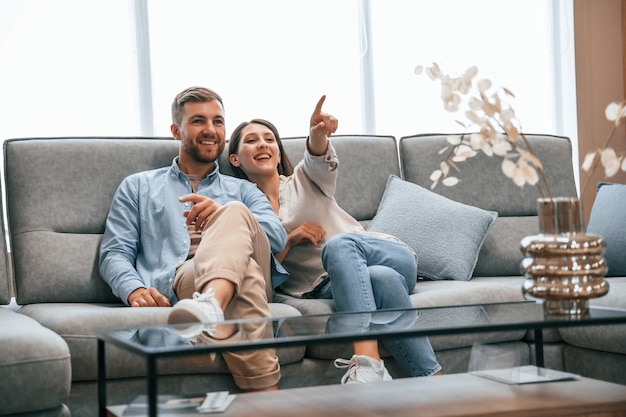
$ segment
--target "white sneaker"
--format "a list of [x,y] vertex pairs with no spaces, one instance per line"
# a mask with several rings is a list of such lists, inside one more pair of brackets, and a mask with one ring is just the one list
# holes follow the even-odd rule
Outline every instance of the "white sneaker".
[[383,381],[390,381],[392,378],[385,367],[382,360],[379,361],[364,355],[353,355],[350,360],[340,358],[335,360],[334,364],[338,369],[349,368],[341,380],[341,384],[364,383]]
[[173,307],[168,318],[168,324],[176,324],[203,323],[186,326],[175,326],[175,330],[182,336],[192,339],[202,333],[206,333],[210,336],[214,329],[206,323],[218,323],[224,321],[224,315],[222,310],[214,296],[215,292],[213,287],[206,292],[202,293],[195,292],[192,299],[183,299],[177,302]]

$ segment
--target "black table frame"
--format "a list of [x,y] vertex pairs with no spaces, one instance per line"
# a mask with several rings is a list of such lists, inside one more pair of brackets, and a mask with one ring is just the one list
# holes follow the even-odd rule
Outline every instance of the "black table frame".
[[[163,358],[202,355],[219,352],[268,348],[273,348],[342,342],[352,342],[361,340],[384,339],[404,337],[445,335],[500,331],[531,330],[534,334],[536,361],[538,367],[544,367],[543,330],[551,328],[626,324],[626,310],[597,307],[590,307],[590,314],[582,317],[548,316],[535,320],[498,323],[494,322],[475,325],[463,325],[435,328],[412,327],[407,329],[400,329],[362,333],[328,334],[321,335],[317,334],[272,338],[234,345],[225,344],[197,346],[190,348],[173,347],[152,348],[115,337],[115,330],[102,331],[98,333],[97,347],[98,387],[98,404],[100,417],[106,417],[106,372],[105,343],[110,343],[138,355],[145,357],[147,370],[146,378],[147,382],[148,412],[150,417],[157,417],[157,360]],[[532,305],[542,309],[540,303],[531,302],[520,302],[485,304],[424,308],[415,309],[420,314],[425,311],[436,314],[447,309],[480,308]],[[326,318],[340,314],[335,312],[333,315],[315,315],[294,317],[285,319],[301,320]],[[224,323],[242,323],[246,321],[232,320]],[[257,320],[272,322],[275,318]],[[370,314],[370,312],[348,314]]]

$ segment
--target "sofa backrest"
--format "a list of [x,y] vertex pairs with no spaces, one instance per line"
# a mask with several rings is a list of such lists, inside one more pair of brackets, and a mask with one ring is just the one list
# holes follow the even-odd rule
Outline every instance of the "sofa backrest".
[[[0,305],[6,305],[10,303],[12,295],[12,277],[9,272],[8,254],[6,250],[6,242],[5,233],[4,216],[0,216]],[[2,213],[2,203],[0,199],[0,213]]]
[[[158,167],[169,166],[178,152],[180,143],[171,138],[101,137],[65,138],[10,139],[4,143],[7,206],[16,291],[17,304],[52,302],[119,302],[98,274],[98,253],[106,219],[113,195],[122,179],[133,173]],[[374,216],[388,176],[400,172],[395,138],[388,136],[337,136],[332,139],[340,159],[340,174],[337,186],[337,199],[339,204],[357,219],[366,222]],[[306,138],[291,138],[284,141],[285,150],[294,164],[303,158]],[[221,172],[232,174],[225,151],[219,159]],[[0,284],[0,298],[2,289],[4,284]]]
[[99,246],[113,195],[121,180],[131,173],[169,165],[178,151],[178,142],[171,138],[84,138],[15,139],[4,142],[7,207],[17,304],[47,302],[111,302],[120,301],[113,296],[109,287],[99,276],[97,264]]
[[[388,177],[392,174],[400,176],[400,172],[396,139],[392,136],[362,135],[338,135],[330,137],[339,159],[339,173],[337,182],[336,199],[339,205],[351,215],[365,225],[374,217],[385,188]],[[303,137],[282,138],[284,148],[294,166],[303,159],[307,139]],[[233,174],[225,151],[220,157],[220,165],[222,173]]]
[[[520,188],[501,172],[501,157],[489,157],[481,152],[476,157],[459,164],[460,172],[456,176],[461,179],[460,184],[450,187],[439,184],[433,191],[455,201],[489,210],[498,212],[499,216],[483,244],[473,276],[500,276],[519,275],[522,256],[519,246],[522,237],[538,233],[537,200],[540,196],[536,187],[527,185]],[[542,162],[553,196],[576,197],[577,193],[573,172],[571,143],[568,138],[559,136],[527,134],[531,146]],[[399,138],[400,162],[404,179],[429,189],[431,185],[430,175],[439,165],[443,158],[438,152],[447,145],[447,134],[422,134]]]

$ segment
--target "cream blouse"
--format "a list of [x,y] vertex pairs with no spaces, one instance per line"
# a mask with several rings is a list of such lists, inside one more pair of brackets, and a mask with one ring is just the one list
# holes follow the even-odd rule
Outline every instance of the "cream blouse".
[[281,176],[279,195],[280,208],[279,217],[288,234],[306,221],[318,224],[325,229],[326,234],[323,240],[316,245],[308,243],[298,245],[292,248],[288,253],[282,264],[289,273],[289,277],[281,286],[282,291],[293,296],[300,297],[305,293],[311,291],[323,278],[326,273],[322,265],[321,254],[324,244],[333,236],[340,233],[359,232],[365,232],[361,224],[338,205],[334,197],[336,186],[338,159],[334,147],[329,143],[326,154],[321,156],[315,156],[306,151],[303,159],[294,169],[294,173],[289,177]]

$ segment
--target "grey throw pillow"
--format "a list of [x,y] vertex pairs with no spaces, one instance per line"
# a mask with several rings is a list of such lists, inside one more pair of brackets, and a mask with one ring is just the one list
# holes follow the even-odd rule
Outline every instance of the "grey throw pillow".
[[482,245],[490,229],[497,219],[497,213],[460,203],[439,195],[413,183],[405,181],[392,174],[387,181],[386,188],[375,216],[370,223],[368,230],[394,235],[413,248],[418,256],[418,276],[430,280],[470,280]]
[[608,267],[608,271],[607,276],[626,276],[626,185],[603,182],[598,184],[596,197],[591,211],[586,233],[601,235],[605,239],[607,247],[604,254]]

